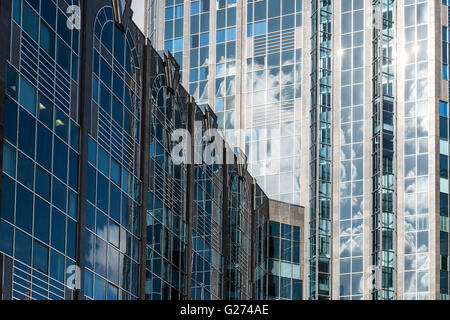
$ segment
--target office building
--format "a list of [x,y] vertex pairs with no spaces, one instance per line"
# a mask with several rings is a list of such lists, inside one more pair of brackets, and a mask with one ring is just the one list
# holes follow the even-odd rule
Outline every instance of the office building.
[[[200,104],[208,102],[220,117],[219,125],[237,145],[244,146],[249,160],[249,168],[269,198],[304,205],[306,211],[308,259],[307,295],[311,299],[449,299],[448,147],[449,53],[449,1],[401,0],[221,1],[186,1],[168,0],[157,3],[154,46],[171,50],[182,67],[182,81]],[[232,137],[231,129],[242,129],[245,133]],[[272,128],[280,128],[280,135],[272,135]],[[266,147],[261,148],[256,141],[266,141]]]

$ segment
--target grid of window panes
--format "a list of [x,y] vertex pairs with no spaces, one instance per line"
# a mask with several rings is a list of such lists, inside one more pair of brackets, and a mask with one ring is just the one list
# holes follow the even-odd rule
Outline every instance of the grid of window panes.
[[374,51],[373,63],[374,83],[373,87],[372,136],[372,227],[372,246],[371,265],[382,272],[382,287],[374,287],[371,293],[374,300],[386,299],[391,300],[395,298],[395,254],[394,250],[395,226],[395,204],[394,175],[395,169],[394,154],[395,150],[394,91],[394,62],[393,58],[394,44],[394,15],[395,3],[391,0],[374,1],[372,11],[376,14],[373,37]]
[[449,271],[450,273],[449,258],[450,254],[449,245],[450,238],[449,235],[450,231],[449,224],[449,164],[450,160],[449,147],[449,127],[450,129],[449,116],[448,103],[444,101],[440,101],[439,110],[440,108],[440,296],[441,300],[449,300]]
[[186,128],[187,120],[182,108],[181,100],[168,93],[163,75],[159,75],[153,82],[152,91],[152,106],[150,140],[150,169],[153,173],[150,178],[148,198],[147,217],[146,270],[146,299],[153,300],[182,300],[186,298],[186,267],[188,234],[185,214],[186,184],[186,165],[175,165],[171,153],[175,144],[170,138],[172,132],[176,129]]
[[165,0],[164,23],[164,49],[172,52],[176,60],[180,66],[180,70],[183,69],[183,41],[184,7],[184,0]]
[[340,51],[341,75],[340,129],[341,134],[340,184],[340,214],[339,218],[340,224],[339,238],[340,248],[339,252],[340,262],[340,299],[361,299],[363,287],[363,265],[362,261],[363,251],[363,189],[364,168],[363,164],[364,146],[364,87],[363,83],[364,75],[363,67],[364,61],[364,1],[342,0],[341,5],[341,47]]
[[194,210],[193,233],[193,250],[191,299],[198,300],[221,299],[222,295],[222,198],[223,196],[221,171],[217,165],[212,166],[208,165],[196,165],[194,168]]
[[[13,0],[12,5],[12,15],[11,28],[19,34],[17,45],[10,46],[19,49],[6,65],[6,99],[4,103],[5,125],[4,129],[3,154],[2,197],[0,216],[0,251],[13,258],[13,299],[55,299],[64,299],[66,272],[70,266],[76,265],[76,233],[77,225],[79,128],[77,124],[78,102],[70,99],[78,94],[78,73],[79,31],[67,29],[65,9],[68,5],[77,5],[79,1],[60,2],[59,6],[52,1],[33,1]],[[18,63],[17,68],[13,66],[14,62]]]
[[[267,292],[268,262],[267,258],[268,254],[268,225],[265,212],[268,210],[268,203],[267,198],[261,197],[260,189],[256,191],[256,207],[258,208],[253,216],[254,233],[252,246],[254,251],[255,259],[255,276],[254,291],[256,296],[252,297],[256,300],[263,300],[267,298]],[[261,205],[261,201],[265,201],[265,203]]]
[[199,105],[206,104],[208,103],[208,90],[209,62],[210,35],[211,37],[210,26],[210,5],[209,0],[204,0],[202,1],[191,1],[190,6],[190,50],[191,51],[186,51],[186,55],[189,52],[190,59],[189,72],[189,91],[191,95],[193,95]]
[[94,26],[93,71],[92,81],[92,104],[98,111],[98,118],[94,120],[98,130],[96,136],[89,136],[88,145],[87,194],[84,295],[90,299],[100,300],[137,299],[140,228],[139,230],[140,190],[140,182],[138,178],[140,139],[140,93],[137,56],[131,36],[128,31],[124,34],[112,21],[112,7],[103,7],[97,14]]
[[327,300],[331,298],[331,163],[332,159],[331,144],[331,88],[332,82],[331,78],[332,44],[332,0],[322,0],[320,1],[312,1],[311,16],[312,25],[311,50],[311,76],[314,80],[311,84],[311,104],[310,108],[311,122],[310,127],[311,135],[310,158],[310,223],[309,294],[310,299]]
[[251,263],[250,247],[251,229],[250,225],[251,213],[251,204],[250,193],[251,183],[238,175],[236,166],[233,166],[228,173],[228,193],[229,197],[228,202],[228,228],[229,234],[227,247],[228,251],[227,255],[228,259],[225,266],[226,278],[226,297],[223,299],[236,300],[247,300],[251,296],[250,283],[250,272],[249,268]]
[[236,21],[237,9],[236,0],[218,0],[216,10],[216,56],[215,97],[214,110],[217,116],[219,128],[224,129],[228,142],[234,144],[235,139],[233,131],[237,127],[235,122],[236,98],[236,53],[237,34]]
[[268,274],[268,299],[289,300],[302,300],[302,282],[300,276],[300,227],[271,221],[269,223],[269,237]]
[[407,0],[405,4],[404,11],[406,43],[404,49],[406,53],[405,78],[405,91],[404,95],[405,105],[405,127],[404,188],[405,196],[404,201],[405,205],[404,214],[405,218],[404,253],[404,264],[405,268],[404,279],[404,299],[428,299],[430,289],[429,284],[430,280],[429,211],[428,165],[429,153],[429,115],[430,106],[428,100],[428,54],[428,24],[428,3],[424,1],[417,1]]
[[300,141],[301,121],[294,121],[295,100],[301,98],[302,51],[300,43],[296,43],[295,36],[295,27],[302,27],[302,0],[268,1],[247,1],[247,38],[253,38],[253,52],[251,58],[247,58],[245,73],[245,107],[251,108],[252,122],[246,133],[246,153],[249,158],[249,170],[270,198],[290,203],[300,204]]

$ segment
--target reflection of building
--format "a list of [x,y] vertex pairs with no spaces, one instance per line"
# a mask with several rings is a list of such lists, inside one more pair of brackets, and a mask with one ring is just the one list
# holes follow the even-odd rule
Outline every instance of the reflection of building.
[[[300,181],[301,145],[307,145],[308,140],[301,141],[302,123],[306,124],[301,111],[302,93],[302,49],[304,40],[302,22],[303,0],[270,1],[266,0],[253,1],[219,0],[170,0],[166,1],[150,1],[152,9],[148,11],[148,25],[146,29],[154,47],[158,50],[170,50],[182,68],[182,82],[201,107],[208,103],[217,115],[219,128],[223,129],[228,141],[246,151],[249,163],[249,170],[271,199],[300,204]],[[302,201],[308,200],[306,192]]]
[[[199,108],[178,81],[179,67],[170,53],[157,54],[131,20],[130,2],[105,0],[91,1],[74,0],[70,3],[80,8],[83,32],[77,29],[76,17],[71,17],[66,2],[13,0],[2,5],[0,24],[5,31],[6,44],[0,50],[1,147],[0,232],[0,299],[252,299],[255,270],[254,248],[261,248],[265,242],[255,243],[252,220],[257,219],[264,223],[267,217],[255,209],[268,199],[248,172],[245,156],[225,142],[219,134],[202,140],[209,129],[217,128],[217,116],[207,107]],[[188,129],[194,142],[189,153],[197,161],[178,164],[172,152],[176,144],[171,137],[176,129]],[[196,157],[213,142],[220,142],[215,155],[228,164],[208,164],[204,158]],[[73,18],[73,30],[66,22]]]

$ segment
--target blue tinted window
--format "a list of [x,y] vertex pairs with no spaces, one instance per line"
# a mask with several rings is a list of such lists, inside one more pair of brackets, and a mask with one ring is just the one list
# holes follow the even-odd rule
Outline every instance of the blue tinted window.
[[443,101],[440,101],[440,116],[447,117],[448,117],[448,103]]
[[19,182],[20,182],[24,185],[33,190],[34,184],[34,162],[21,153],[19,151],[18,158],[18,162],[17,166],[18,168],[18,173],[17,177]]
[[121,103],[114,97],[113,100],[113,106],[112,115],[114,120],[120,125],[122,125],[123,121],[123,107]]
[[280,236],[280,223],[271,221],[269,227],[269,232],[271,236],[278,237]]
[[55,130],[56,134],[66,142],[68,141],[68,137],[69,119],[63,112],[58,109],[60,108],[55,108]]
[[35,133],[35,119],[22,109],[20,109],[19,128],[19,148],[32,158],[34,158],[34,151],[35,145],[34,147]]
[[84,292],[87,297],[92,298],[93,298],[93,277],[92,272],[91,272],[86,269],[85,268],[84,275]]
[[63,211],[66,211],[66,206],[67,190],[66,186],[57,180],[57,179],[53,178],[52,204]]
[[95,141],[90,137],[89,136],[88,147],[88,157],[89,163],[90,163],[95,166],[97,162],[96,160],[97,156],[97,146]]
[[70,122],[70,145],[74,150],[78,151],[79,149],[79,128],[77,124],[75,122],[71,121]]
[[42,122],[50,128],[52,128],[53,108],[53,104],[46,98],[42,95],[40,93],[39,98],[38,118],[42,121]]
[[173,18],[173,9],[175,8],[171,7],[168,7],[170,8],[166,8],[165,11],[165,20],[172,20]]
[[36,192],[45,198],[45,199],[50,200],[50,177],[48,173],[38,167],[36,169]]
[[12,18],[13,16],[14,21],[20,25],[21,21],[21,7],[22,1],[20,0],[13,0],[13,5],[12,10],[13,8],[13,13]]
[[2,218],[10,222],[13,222],[14,211],[15,191],[15,184],[13,180],[3,174],[2,179],[2,188],[1,207],[1,211],[0,213]]
[[120,29],[116,26],[114,28],[114,56],[119,63],[123,66],[124,62],[124,56],[125,42],[124,37]]
[[59,38],[58,37],[57,44],[57,59],[56,59],[58,63],[61,67],[64,70],[69,74],[70,74],[71,58],[71,51],[67,45]]
[[88,203],[87,205],[86,214],[86,226],[89,230],[94,231],[95,223],[95,207],[94,207]]
[[121,168],[119,164],[113,159],[111,159],[111,178],[116,184],[120,186],[121,185],[120,181],[121,177]]
[[26,3],[23,7],[22,18],[23,23],[22,26],[23,30],[27,32],[37,43],[38,39],[39,21],[37,15]]
[[5,119],[4,124],[4,137],[11,142],[11,143],[16,144],[17,138],[17,104],[11,99],[7,97],[5,100],[4,109],[5,107],[4,115]]
[[69,190],[68,191],[68,215],[72,218],[76,220],[77,219],[77,215],[78,199],[77,194]]
[[115,186],[114,184],[110,184],[111,189],[110,190],[110,217],[115,220],[115,221],[120,222],[120,206],[121,194],[120,189]]
[[50,263],[50,276],[55,279],[61,282],[65,281],[64,280],[64,256],[54,250],[51,250]]
[[97,300],[105,300],[106,298],[105,287],[106,283],[104,279],[98,276],[95,276],[95,282],[94,289],[95,287],[94,294],[94,299]]
[[66,254],[71,258],[75,260],[76,256],[76,224],[73,220],[69,219],[68,219],[67,223],[67,227],[66,248]]
[[58,10],[58,18],[57,25],[58,23],[57,29],[58,33],[66,43],[70,46],[71,44],[71,31],[72,30],[67,27],[67,18],[62,11]]
[[88,200],[95,204],[96,188],[96,171],[92,166],[88,166],[88,181],[87,185],[88,187],[87,194]]
[[67,145],[60,140],[56,138],[54,140],[54,155],[53,170],[53,174],[60,179],[65,182],[67,181],[67,170],[68,150]]
[[199,14],[200,12],[200,2],[198,1],[194,2],[191,2],[191,15]]
[[9,255],[12,255],[13,242],[13,227],[9,224],[3,221],[0,221],[0,251],[5,253]]
[[41,23],[40,38],[40,44],[43,49],[53,58],[55,53],[55,36],[54,32],[49,29],[44,23]]
[[98,168],[104,175],[109,176],[109,155],[103,148],[99,146],[98,151]]
[[178,5],[180,6],[176,6],[174,12],[174,17],[177,18],[182,18],[184,14],[184,5]]
[[3,171],[9,174],[10,176],[15,177],[16,167],[16,150],[8,143],[4,142],[3,151]]
[[69,185],[72,189],[77,190],[78,190],[78,156],[74,151],[70,150],[69,155]]
[[56,23],[56,8],[53,2],[51,1],[41,1],[41,15],[46,22],[53,28],[55,29]]
[[265,34],[266,32],[266,21],[262,21],[254,24],[254,34],[255,36]]
[[9,93],[16,101],[18,97],[18,93],[19,77],[17,71],[11,66],[7,63],[6,66],[6,87],[7,93]]
[[100,105],[107,114],[110,114],[111,104],[111,93],[107,87],[103,84],[101,84],[100,89]]
[[109,185],[107,180],[103,175],[99,174],[98,173],[97,190],[97,207],[103,211],[108,213],[108,203]]
[[37,133],[37,152],[36,159],[39,164],[49,171],[51,170],[52,143],[52,135],[50,131],[40,124],[38,124]]
[[66,219],[65,215],[60,212],[59,210],[54,209],[52,210],[51,225],[52,226],[51,233],[51,242],[52,246],[61,252],[65,253],[65,235],[66,223]]

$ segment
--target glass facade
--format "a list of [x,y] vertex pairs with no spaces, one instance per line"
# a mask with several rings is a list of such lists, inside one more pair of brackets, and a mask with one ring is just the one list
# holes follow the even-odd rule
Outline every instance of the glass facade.
[[[301,127],[300,103],[302,96],[302,42],[298,34],[303,25],[303,0],[285,0],[281,1],[191,0],[187,1],[169,0],[159,7],[156,15],[165,21],[159,25],[164,37],[156,40],[154,44],[157,49],[166,49],[172,52],[184,71],[183,82],[203,110],[208,103],[216,114],[219,126],[224,132],[228,142],[245,150],[249,163],[249,171],[272,199],[300,205]],[[189,23],[183,23],[183,19],[189,19]],[[185,17],[181,15],[183,5]],[[149,36],[154,29],[148,29]]]
[[[393,51],[394,41],[394,24],[395,10],[394,1],[375,1],[373,6],[375,22],[373,36],[373,73],[374,77],[373,84],[372,117],[373,121],[372,134],[372,231],[372,264],[376,270],[381,270],[382,279],[381,288],[377,287],[372,290],[372,299],[395,299],[394,273],[395,265],[395,250],[394,246],[395,230],[395,157],[395,123],[394,119],[395,103]],[[407,160],[405,157],[405,165]]]

